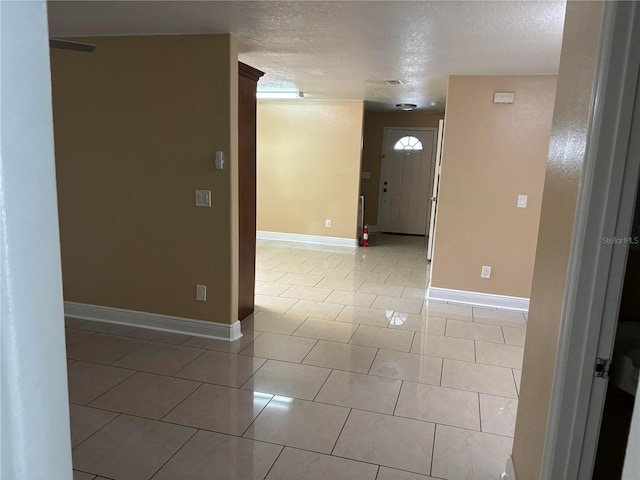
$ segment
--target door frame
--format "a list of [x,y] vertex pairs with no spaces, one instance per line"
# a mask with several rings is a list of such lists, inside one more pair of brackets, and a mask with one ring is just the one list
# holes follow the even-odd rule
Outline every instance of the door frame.
[[[567,283],[540,478],[590,478],[594,463],[607,384],[607,379],[593,377],[596,357],[611,359],[626,264],[628,246],[624,244],[605,244],[602,237],[625,237],[629,235],[633,217],[640,164],[640,132],[638,124],[640,117],[640,99],[637,95],[640,60],[640,6],[634,2],[605,2],[586,150],[574,225]],[[638,421],[639,412],[634,410],[634,421]]]
[[428,261],[432,261],[433,251],[434,246],[437,209],[439,190],[440,175],[442,159],[442,153],[444,138],[444,119],[440,119],[438,125],[437,140],[432,183],[430,198],[431,206],[429,221],[426,257]]
[[379,227],[380,223],[382,192],[383,185],[382,170],[382,163],[384,159],[385,138],[388,130],[418,131],[423,132],[428,131],[432,131],[434,135],[433,153],[430,162],[428,183],[428,190],[426,194],[429,205],[427,209],[427,213],[425,237],[428,233],[430,209],[430,201],[433,179],[433,165],[436,153],[438,132],[438,128],[430,127],[403,127],[385,126],[383,129],[382,146],[381,150],[379,167],[380,175],[378,193],[378,209],[376,221],[377,223],[376,227],[378,231],[381,231]]

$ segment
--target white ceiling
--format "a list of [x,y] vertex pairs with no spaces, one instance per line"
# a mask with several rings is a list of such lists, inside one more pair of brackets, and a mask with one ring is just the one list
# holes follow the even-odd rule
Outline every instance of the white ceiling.
[[[565,1],[322,1],[63,1],[49,0],[50,33],[52,37],[99,35],[221,33],[232,32],[240,38],[240,60],[266,72],[259,84],[259,90],[298,89],[310,98],[364,99],[370,109],[388,109],[401,102],[415,103],[423,110],[443,110],[448,76],[452,74],[555,74],[558,70],[565,8]],[[405,83],[400,86],[387,86],[384,80],[399,79]]]

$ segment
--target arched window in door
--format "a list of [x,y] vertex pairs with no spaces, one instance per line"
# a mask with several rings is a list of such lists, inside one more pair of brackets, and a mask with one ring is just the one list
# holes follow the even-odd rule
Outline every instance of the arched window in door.
[[406,136],[401,138],[396,142],[394,146],[394,150],[423,150],[423,146],[420,140],[413,136]]

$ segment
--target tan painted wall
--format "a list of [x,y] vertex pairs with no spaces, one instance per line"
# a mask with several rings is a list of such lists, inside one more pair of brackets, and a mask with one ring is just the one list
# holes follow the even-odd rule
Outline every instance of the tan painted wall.
[[585,151],[590,108],[595,76],[595,69],[603,10],[603,2],[568,2],[566,16],[558,84],[544,190],[523,366],[522,381],[513,450],[513,457],[516,475],[519,480],[539,479],[547,425],[559,331],[564,299],[571,239],[578,191]]
[[[432,270],[431,285],[435,287],[529,298],[532,277],[544,177],[556,83],[556,76],[453,76],[449,79],[440,187]],[[515,103],[507,105],[493,104],[493,94],[498,91],[515,92]],[[517,208],[518,194],[528,194],[528,208]],[[480,275],[483,264],[492,267],[491,279],[482,279]]]
[[[356,239],[357,208],[362,138],[363,101],[270,101],[260,100],[257,109],[257,230],[325,236]],[[325,219],[331,219],[332,228],[325,228]]]
[[[228,323],[237,319],[237,251],[234,244],[237,238],[237,161],[237,40],[232,36],[167,36],[84,38],[98,46],[92,55],[60,50],[51,51],[57,174],[65,300]],[[211,189],[213,208],[195,208],[194,189]],[[224,171],[213,170],[213,152],[223,150],[229,160]],[[207,302],[195,301],[195,284],[208,285]]]
[[383,147],[384,127],[398,127],[437,128],[439,120],[445,117],[443,113],[414,112],[399,112],[365,111],[364,120],[364,144],[362,156],[362,172],[370,172],[370,179],[360,179],[360,193],[365,196],[365,223],[377,226],[380,179],[381,156]]

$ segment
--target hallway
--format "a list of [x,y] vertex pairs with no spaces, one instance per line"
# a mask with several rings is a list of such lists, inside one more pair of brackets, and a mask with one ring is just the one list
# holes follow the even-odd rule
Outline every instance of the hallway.
[[438,478],[498,479],[511,448],[526,327],[525,313],[424,301],[429,264],[424,261],[425,241],[423,237],[372,234],[370,248],[336,247],[258,240],[256,287],[256,314],[242,324],[244,337],[232,343],[67,318],[70,399],[75,479],[112,478],[322,479],[395,480]]

